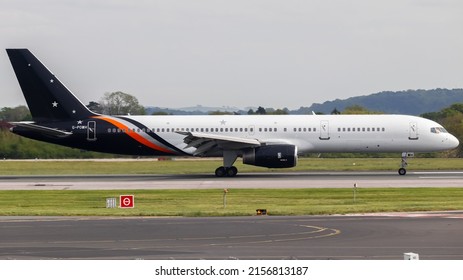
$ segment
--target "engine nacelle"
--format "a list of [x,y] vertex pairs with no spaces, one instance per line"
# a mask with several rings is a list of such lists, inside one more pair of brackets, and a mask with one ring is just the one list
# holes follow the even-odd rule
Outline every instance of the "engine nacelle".
[[243,155],[243,163],[245,164],[258,166],[272,168],[288,168],[296,166],[297,162],[297,147],[294,145],[276,144],[274,145],[262,146],[250,149],[246,151]]

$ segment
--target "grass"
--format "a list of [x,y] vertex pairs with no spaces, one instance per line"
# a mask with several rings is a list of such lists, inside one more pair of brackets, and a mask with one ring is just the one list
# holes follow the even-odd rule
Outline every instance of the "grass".
[[[353,200],[352,189],[232,189],[227,195],[227,206],[223,207],[223,190],[219,189],[197,190],[154,190],[108,191],[72,191],[68,190],[50,191],[0,191],[0,215],[20,216],[29,215],[74,216],[245,216],[254,215],[257,209],[266,209],[270,215],[295,215],[334,214],[407,211],[430,211],[463,209],[463,188],[383,188],[379,189],[358,189],[356,201]],[[120,194],[135,194],[135,209],[106,208],[106,198],[113,197],[119,198]]]
[[[23,161],[0,161],[0,175],[60,175],[105,174],[186,174],[213,173],[216,168],[222,164],[221,160],[168,160],[160,161],[132,160],[128,161],[120,160],[79,160],[73,161],[35,160]],[[238,161],[236,165],[240,172],[290,172],[313,171],[370,171],[389,170],[394,171],[398,169],[400,164],[400,158],[341,158],[337,159],[329,158],[301,158],[296,167],[288,169],[269,169],[246,165]],[[456,158],[414,158],[409,160],[409,170],[458,170],[463,169],[463,160]]]

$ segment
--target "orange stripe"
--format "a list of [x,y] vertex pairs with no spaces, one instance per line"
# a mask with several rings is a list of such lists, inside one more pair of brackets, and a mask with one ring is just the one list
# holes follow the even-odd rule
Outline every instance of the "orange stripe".
[[113,119],[102,116],[94,116],[93,118],[101,119],[110,123],[117,127],[123,131],[128,135],[140,143],[155,150],[161,151],[163,152],[172,154],[172,151],[156,145],[146,139],[140,135],[133,131],[125,125]]

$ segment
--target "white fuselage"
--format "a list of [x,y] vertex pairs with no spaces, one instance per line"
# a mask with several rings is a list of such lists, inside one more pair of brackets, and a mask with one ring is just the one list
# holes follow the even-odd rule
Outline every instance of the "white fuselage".
[[290,144],[298,146],[298,154],[317,152],[430,152],[446,150],[457,147],[459,143],[455,137],[444,130],[442,126],[433,121],[419,117],[403,115],[222,115],[218,116],[124,116],[142,124],[171,144],[181,150],[189,154],[194,154],[195,149],[191,147],[186,147],[183,136],[176,131],[203,133],[207,134],[250,139],[255,139],[264,144]]

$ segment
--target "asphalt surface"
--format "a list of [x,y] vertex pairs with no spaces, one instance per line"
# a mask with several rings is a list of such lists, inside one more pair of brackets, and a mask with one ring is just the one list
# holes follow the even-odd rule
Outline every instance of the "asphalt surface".
[[21,189],[25,190],[100,189],[185,189],[238,188],[351,188],[356,184],[360,188],[391,187],[463,187],[463,172],[453,171],[409,172],[404,176],[400,176],[395,172],[312,172],[290,173],[243,173],[233,178],[218,178],[209,174],[187,175],[90,175],[68,176],[0,176],[0,190],[13,190]]
[[443,213],[404,213],[373,215],[339,216],[270,217],[266,216],[211,218],[98,218],[76,217],[0,217],[0,259],[188,259],[307,259],[376,260],[380,259],[401,260],[404,253],[413,252],[419,254],[420,259],[444,260],[463,259],[463,212],[445,212]]

